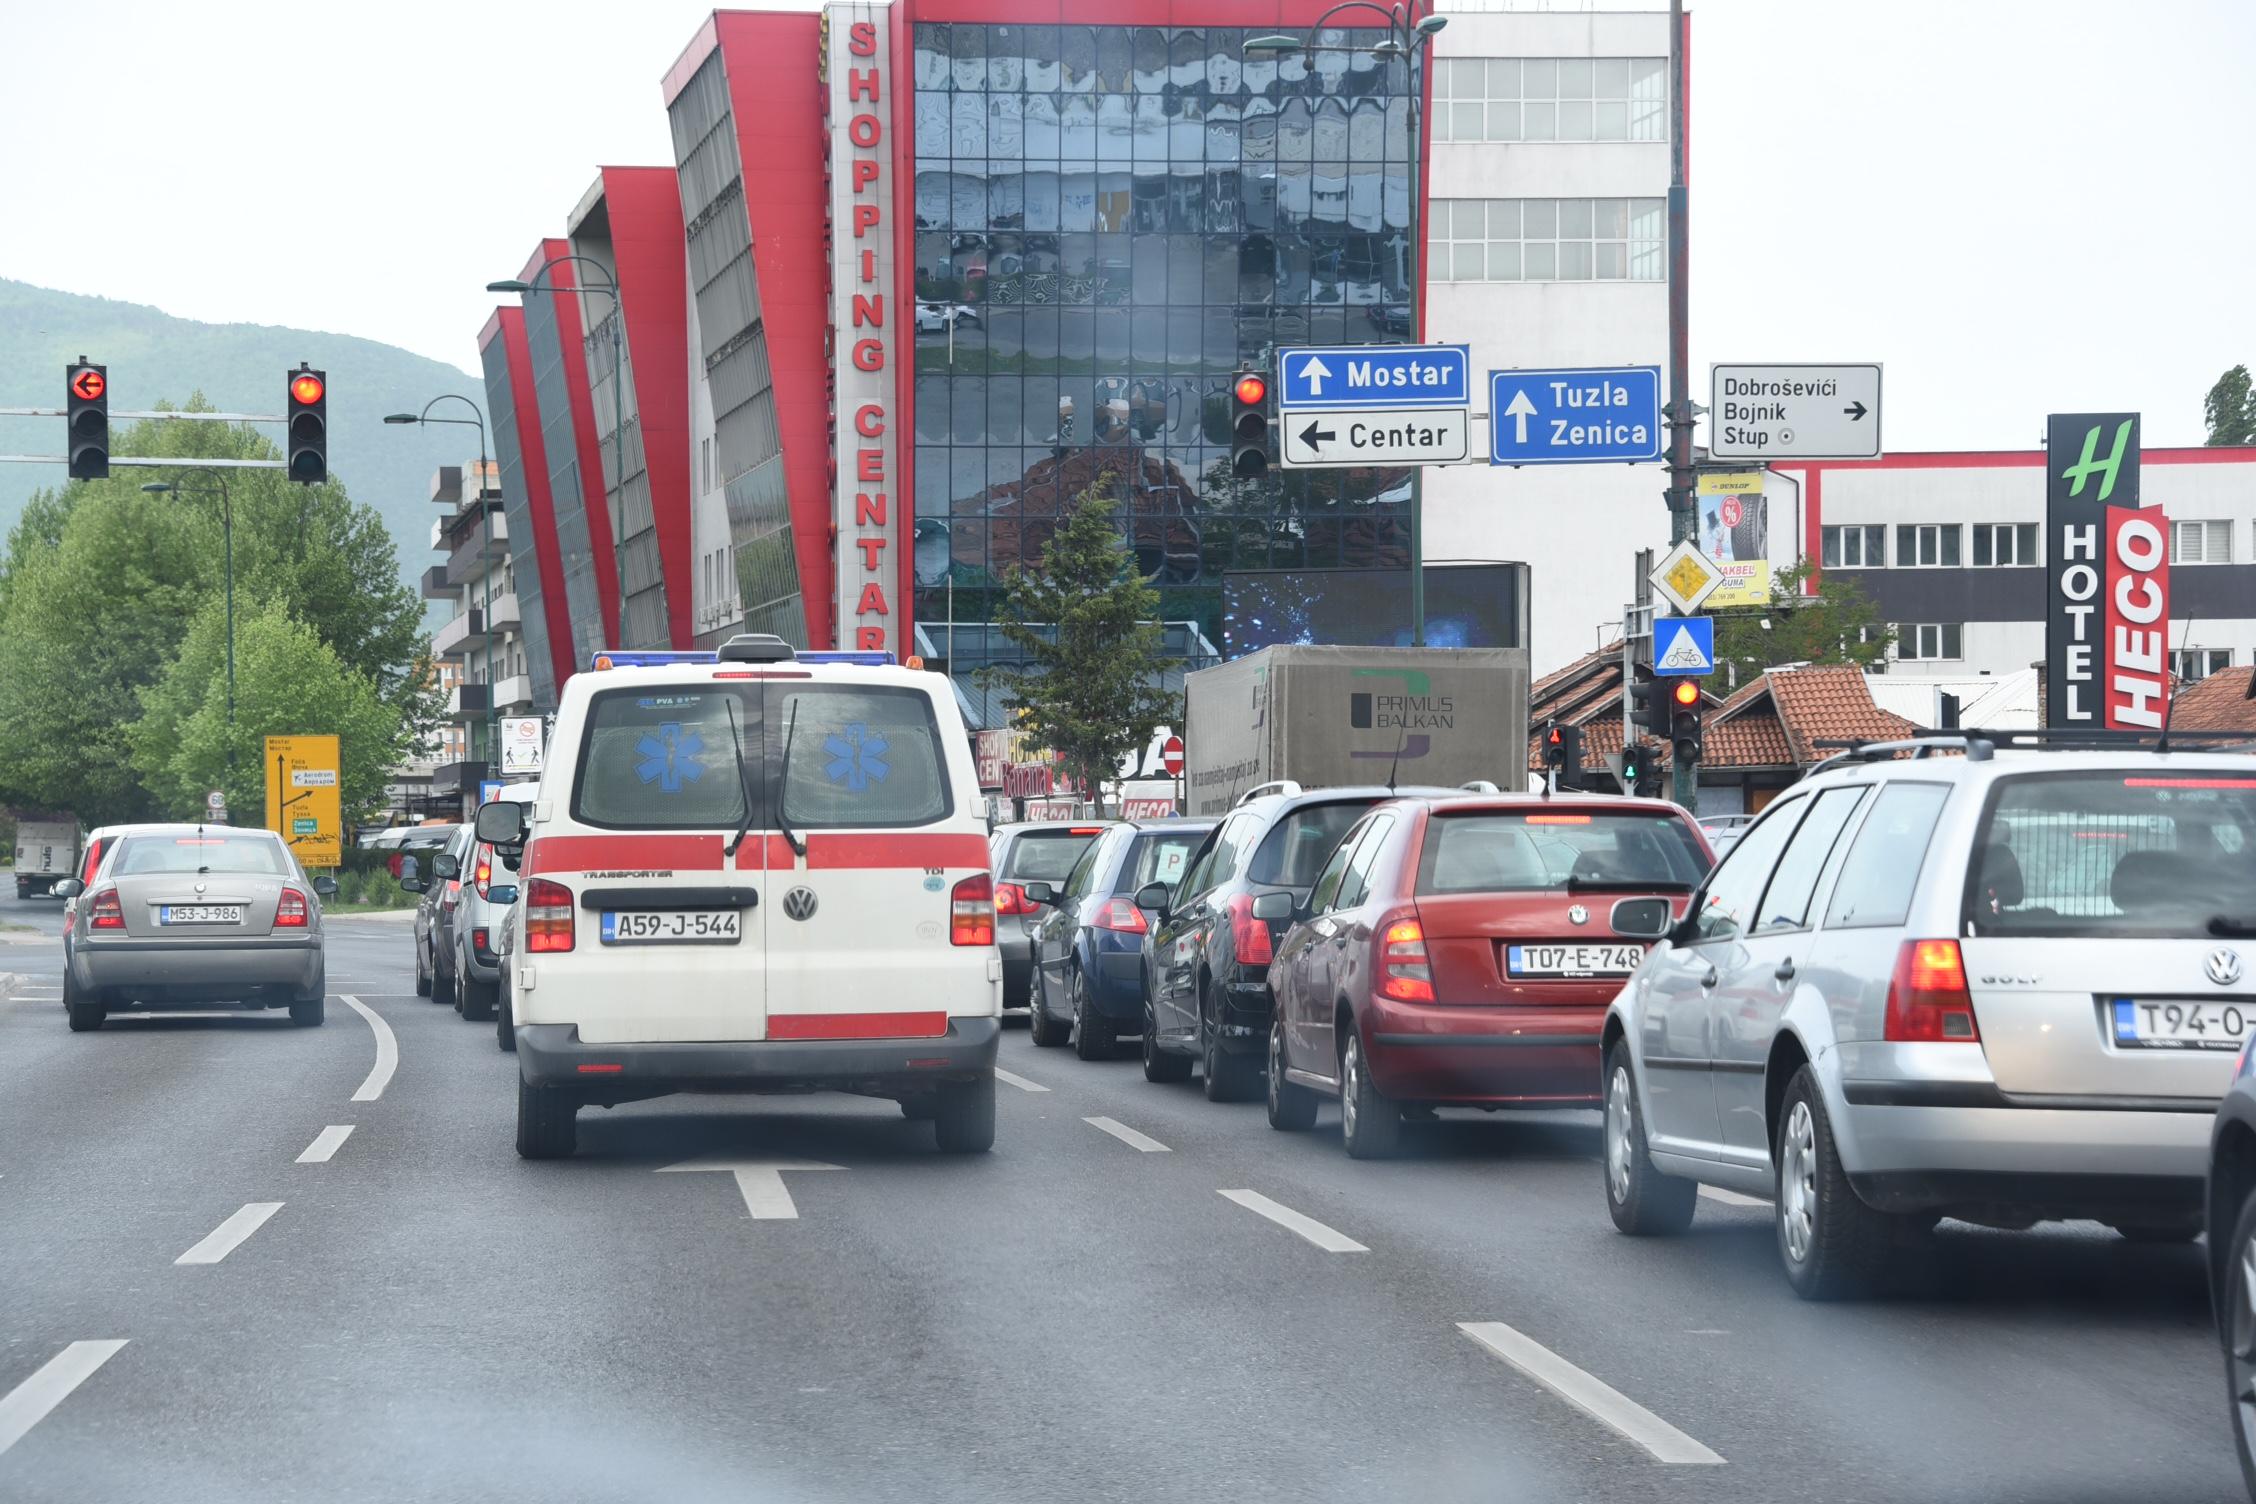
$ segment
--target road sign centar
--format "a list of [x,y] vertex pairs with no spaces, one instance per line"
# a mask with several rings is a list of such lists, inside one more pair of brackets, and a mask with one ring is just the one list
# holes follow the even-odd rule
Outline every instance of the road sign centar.
[[342,860],[339,740],[335,735],[268,736],[264,739],[265,825],[282,836],[302,865],[309,867],[336,867]]
[[82,400],[91,401],[100,398],[106,389],[106,378],[101,370],[91,367],[82,367],[73,374],[70,383],[71,392]]
[[1434,408],[1286,411],[1282,460],[1286,468],[1345,467],[1450,463],[1463,460],[1469,451],[1466,408]]
[[1660,377],[1657,366],[1490,371],[1491,464],[1506,465],[1654,461],[1661,455]]
[[1471,396],[1467,347],[1447,345],[1359,345],[1287,349],[1279,352],[1277,397],[1279,408],[1445,408],[1467,406]]

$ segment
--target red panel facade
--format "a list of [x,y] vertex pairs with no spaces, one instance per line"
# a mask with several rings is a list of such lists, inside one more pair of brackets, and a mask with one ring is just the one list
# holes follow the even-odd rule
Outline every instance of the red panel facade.
[[581,484],[582,496],[605,643],[614,646],[620,641],[620,587],[603,463],[603,448],[595,423],[578,295],[578,263],[564,258],[572,254],[568,240],[547,238],[520,277],[530,283],[541,277],[546,264],[544,286],[554,289],[552,293]]
[[520,457],[519,469],[526,491],[527,509],[533,524],[535,556],[541,573],[541,594],[554,683],[560,688],[574,670],[568,606],[563,586],[562,553],[555,524],[548,468],[534,388],[532,362],[522,308],[498,307],[479,337],[481,352],[496,338],[503,339]]
[[692,504],[687,287],[684,228],[677,175],[672,168],[613,168],[602,169],[614,261],[623,305],[626,337],[666,596],[670,645],[679,651],[694,647]]

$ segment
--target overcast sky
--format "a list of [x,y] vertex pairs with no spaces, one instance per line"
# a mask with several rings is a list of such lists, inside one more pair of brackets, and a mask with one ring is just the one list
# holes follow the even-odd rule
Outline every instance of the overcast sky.
[[[2149,446],[2199,442],[2201,395],[2227,365],[2256,361],[2256,196],[2248,192],[2248,78],[2256,63],[2256,5],[2246,0],[2109,0],[1709,0],[1693,7],[1693,353],[1698,388],[1708,360],[1884,360],[1889,450],[2033,446],[2047,410],[2139,408]],[[517,274],[539,235],[555,234],[600,165],[672,161],[658,81],[710,8],[693,0],[305,4],[0,1],[0,276],[146,303],[192,319],[282,324],[368,335],[470,369],[492,279]],[[1525,0],[1522,9],[1583,10],[1570,0]]]

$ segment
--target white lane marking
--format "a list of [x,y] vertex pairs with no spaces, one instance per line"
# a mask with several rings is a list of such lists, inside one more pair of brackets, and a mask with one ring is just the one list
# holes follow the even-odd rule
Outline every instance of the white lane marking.
[[659,1168],[659,1172],[710,1171],[731,1170],[751,1218],[757,1220],[797,1220],[799,1216],[796,1206],[782,1178],[781,1172],[837,1170],[841,1167],[820,1162],[787,1160],[737,1160],[721,1159],[689,1161]]
[[73,1341],[0,1400],[0,1455],[6,1451],[128,1343],[123,1339]]
[[1326,1251],[1344,1253],[1369,1251],[1366,1246],[1321,1223],[1252,1190],[1240,1189],[1222,1189],[1218,1194],[1286,1228]]
[[1458,1328],[1486,1350],[1641,1447],[1662,1463],[1685,1465],[1721,1465],[1725,1459],[1617,1391],[1503,1322],[1458,1322]]
[[339,998],[363,1017],[374,1031],[377,1051],[375,1065],[350,1099],[355,1102],[379,1100],[397,1067],[398,1055],[396,1039],[389,1025],[375,1012],[353,995],[339,994]]
[[1720,1204],[1734,1207],[1770,1209],[1772,1203],[1765,1199],[1751,1196],[1721,1187],[1703,1184],[1698,1187],[1698,1194]]
[[354,1125],[327,1125],[296,1159],[296,1163],[324,1163],[330,1160],[354,1130]]
[[1082,1120],[1103,1132],[1144,1153],[1162,1153],[1171,1152],[1169,1147],[1132,1128],[1125,1125],[1112,1118],[1103,1116],[1090,1116]]
[[247,1239],[282,1207],[282,1202],[259,1202],[246,1204],[175,1261],[176,1265],[201,1265],[216,1264]]
[[998,1066],[993,1069],[996,1078],[1023,1091],[1034,1093],[1049,1093],[1050,1088]]

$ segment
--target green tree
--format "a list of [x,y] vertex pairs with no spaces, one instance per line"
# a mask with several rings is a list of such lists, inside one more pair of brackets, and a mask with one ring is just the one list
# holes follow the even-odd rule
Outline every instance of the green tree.
[[167,674],[140,694],[146,711],[126,735],[134,766],[158,811],[176,817],[192,815],[209,789],[222,788],[238,823],[253,823],[264,806],[263,741],[267,735],[334,734],[340,738],[340,800],[348,825],[384,804],[389,772],[411,745],[415,729],[399,704],[276,601],[237,611],[237,692],[232,734],[227,709],[224,611],[209,604],[198,614]]
[[1768,606],[1716,611],[1716,651],[1719,670],[1725,670],[1733,687],[1744,684],[1771,667],[1794,663],[1852,663],[1867,669],[1883,662],[1895,635],[1859,583],[1838,574],[1822,576],[1813,595],[1803,593],[1817,566],[1806,558],[1793,567],[1773,573]]
[[[1101,477],[1079,498],[1046,545],[1036,569],[1013,569],[1007,577],[1009,616],[996,626],[1024,654],[1024,666],[995,666],[981,671],[982,683],[1001,689],[1022,708],[1022,725],[1034,742],[1055,752],[1066,767],[1101,803],[1103,782],[1115,777],[1121,758],[1146,746],[1156,728],[1172,713],[1173,702],[1160,677],[1177,663],[1163,655],[1158,593],[1138,575],[1106,494],[1111,477]],[[1037,628],[1054,625],[1054,636]]]
[[2211,446],[2256,444],[2256,395],[2249,368],[2244,364],[2235,366],[2222,375],[2205,397],[2204,410],[2208,433],[2205,443]]

